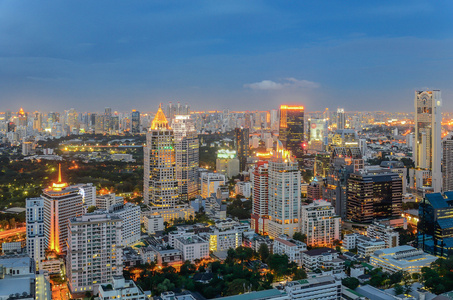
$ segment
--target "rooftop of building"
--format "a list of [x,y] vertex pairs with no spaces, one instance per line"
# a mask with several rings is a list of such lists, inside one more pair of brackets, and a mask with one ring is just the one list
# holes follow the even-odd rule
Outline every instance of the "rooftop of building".
[[401,266],[401,267],[417,265],[427,265],[437,260],[437,257],[426,253],[416,248],[406,245],[396,247],[383,249],[374,252],[373,256],[377,256],[386,260],[392,263],[392,264]]
[[314,249],[304,252],[305,255],[313,256],[317,256],[327,254],[337,254],[339,253],[335,250],[330,248],[324,247],[320,248]]
[[266,299],[270,299],[282,296],[282,292],[276,289],[271,289],[267,290],[261,291],[247,293],[239,295],[226,297],[218,298],[216,299],[227,300],[251,300]]
[[432,208],[437,209],[453,207],[453,191],[446,191],[448,192],[440,193],[430,193],[425,195],[425,199],[429,201],[429,203],[434,207]]
[[186,237],[179,237],[176,239],[185,245],[193,244],[208,243],[207,241],[198,236],[194,235]]
[[336,282],[336,279],[332,276],[321,276],[319,277],[304,279],[297,281],[290,282],[287,284],[289,287],[298,285],[314,287],[320,285],[331,284]]

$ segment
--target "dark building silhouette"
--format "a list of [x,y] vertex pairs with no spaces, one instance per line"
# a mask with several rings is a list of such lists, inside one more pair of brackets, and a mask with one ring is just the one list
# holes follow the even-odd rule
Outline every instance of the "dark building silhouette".
[[304,106],[296,106],[280,105],[280,118],[279,139],[287,150],[291,151],[292,155],[294,155],[301,166],[304,152]]
[[240,172],[241,172],[245,171],[248,155],[249,157],[249,129],[247,128],[236,128],[235,131],[236,146],[238,161],[239,159],[239,166]]

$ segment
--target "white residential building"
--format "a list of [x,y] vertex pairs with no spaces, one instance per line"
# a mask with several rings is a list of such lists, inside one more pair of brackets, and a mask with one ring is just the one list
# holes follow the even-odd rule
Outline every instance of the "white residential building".
[[316,249],[310,250],[302,253],[303,267],[308,271],[313,271],[319,269],[323,269],[332,268],[332,273],[335,274],[343,272],[344,268],[344,261],[338,258],[339,254],[338,252],[332,249],[328,248],[318,248]]
[[235,192],[237,195],[241,195],[247,198],[250,198],[251,196],[251,182],[244,182],[240,181],[242,182],[237,182],[235,186]]
[[386,246],[386,248],[391,248],[399,246],[399,234],[393,227],[375,222],[368,226],[367,231],[367,236],[371,238],[379,239],[385,242]]
[[295,232],[300,232],[301,198],[301,174],[299,170],[298,162],[292,157],[290,152],[282,149],[281,142],[279,142],[280,147],[273,158],[269,161],[268,176],[269,217],[268,229],[268,233],[271,238],[275,238],[283,234],[293,236]]
[[192,236],[181,237],[175,238],[175,248],[181,250],[182,254],[183,261],[188,261],[193,262],[197,259],[204,259],[209,258],[209,242],[200,237],[195,235],[190,235]]
[[112,283],[99,284],[99,294],[98,296],[100,300],[118,299],[121,300],[144,300],[147,298],[141,288],[137,286],[133,280],[127,280],[121,275],[117,276],[113,276],[111,282]]
[[122,204],[124,203],[118,203],[111,206],[109,210],[109,214],[114,214],[118,216],[122,219],[122,240],[121,244],[123,247],[129,245],[135,244],[136,242],[140,240],[141,231],[140,228],[140,206],[130,203]]
[[158,214],[154,214],[152,215],[148,215],[144,216],[144,225],[145,229],[148,234],[155,234],[159,231],[163,231],[165,228],[164,224],[164,220],[162,216]]
[[315,200],[311,204],[302,206],[301,219],[301,232],[307,236],[307,245],[312,246],[332,246],[335,240],[340,240],[341,228],[341,221],[340,217],[335,215],[335,210],[331,203],[323,200]]
[[290,282],[286,284],[285,290],[287,294],[291,300],[306,300],[317,299],[334,300],[341,299],[342,291],[342,285],[341,280],[336,279],[332,276],[323,276],[319,277],[313,278]]
[[364,238],[358,238],[357,245],[357,253],[360,257],[365,258],[371,256],[374,252],[378,250],[385,249],[386,245],[384,241],[377,240],[375,239],[371,239],[367,237],[362,237]]
[[32,258],[38,268],[39,268],[40,262],[45,259],[45,252],[46,246],[44,226],[44,199],[40,198],[30,198],[26,200],[26,246],[28,255]]
[[216,173],[209,173],[205,172],[207,173],[202,173],[201,178],[201,195],[203,198],[207,198],[211,196],[212,193],[216,193],[219,186],[220,186],[225,184],[225,175]]
[[381,268],[386,272],[393,273],[401,271],[411,273],[420,273],[423,267],[429,267],[431,263],[437,260],[438,258],[432,255],[426,253],[420,250],[407,245],[379,250],[369,257],[371,265]]
[[69,220],[68,253],[66,259],[66,268],[68,279],[69,288],[72,293],[92,291],[100,284],[112,280],[114,275],[122,275],[123,268],[121,239],[122,220],[116,215],[111,215],[103,211],[98,211],[86,214],[80,217],[73,218]]
[[96,197],[96,202],[95,207],[96,205],[97,209],[104,210],[109,210],[111,206],[115,204],[124,203],[124,198],[119,196],[116,196],[114,192],[110,194],[100,195]]
[[211,231],[207,232],[200,233],[199,235],[209,241],[209,250],[213,252],[227,251],[229,248],[235,249],[242,245],[242,234],[237,230],[233,230],[233,229],[222,231],[214,227],[213,229],[211,226]]
[[274,239],[273,248],[273,253],[282,255],[283,254],[287,254],[289,261],[296,262],[300,268],[303,262],[302,261],[302,252],[307,250],[306,244],[300,241],[294,240],[285,235],[282,235]]
[[79,188],[79,192],[82,196],[82,198],[83,202],[86,207],[92,206],[96,206],[96,186],[95,186],[91,183],[88,183],[84,184],[80,184],[74,185]]

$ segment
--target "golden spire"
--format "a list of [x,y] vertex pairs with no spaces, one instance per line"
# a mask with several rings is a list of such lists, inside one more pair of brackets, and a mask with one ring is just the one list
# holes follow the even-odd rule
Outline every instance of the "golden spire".
[[165,129],[170,129],[167,119],[163,111],[162,110],[161,104],[159,104],[159,108],[152,122],[151,128],[152,130]]
[[51,189],[54,191],[60,191],[64,188],[68,186],[67,183],[63,183],[61,177],[61,164],[59,164],[58,177],[58,182],[52,184]]

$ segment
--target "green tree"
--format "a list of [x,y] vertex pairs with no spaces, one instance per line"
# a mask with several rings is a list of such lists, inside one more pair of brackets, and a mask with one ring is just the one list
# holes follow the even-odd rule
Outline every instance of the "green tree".
[[175,284],[171,283],[169,279],[165,278],[163,282],[158,284],[157,287],[157,291],[159,294],[167,291],[171,291],[171,290],[175,289]]
[[347,287],[353,290],[354,290],[358,287],[360,283],[358,279],[353,277],[349,277],[342,279],[342,284]]
[[395,295],[399,295],[404,294],[404,288],[398,283],[397,282],[394,286],[394,289]]
[[289,265],[289,261],[287,255],[283,254],[284,255],[275,254],[271,254],[273,255],[270,255],[267,262],[271,271],[273,272],[275,276],[280,278],[287,274],[288,269]]
[[87,208],[87,212],[90,213],[94,212],[97,208],[95,207],[97,206],[90,206]]
[[245,247],[241,246],[237,248],[236,249],[236,258],[240,259],[241,263],[242,263],[245,261],[249,261],[252,259],[253,255],[254,254],[252,249],[248,247]]
[[258,253],[260,258],[263,262],[266,261],[270,253],[267,244],[263,243],[264,244],[261,244],[258,250]]
[[293,236],[293,239],[296,240],[306,243],[307,239],[307,236],[306,235],[299,232],[295,232]]

